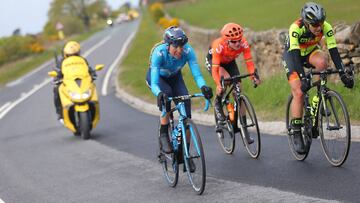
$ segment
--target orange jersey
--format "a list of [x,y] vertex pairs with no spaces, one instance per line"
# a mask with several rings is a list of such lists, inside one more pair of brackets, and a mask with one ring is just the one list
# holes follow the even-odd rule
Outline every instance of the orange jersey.
[[[241,45],[239,49],[235,50],[229,47],[228,44],[229,42],[221,37],[212,42],[210,51],[209,52],[212,56],[212,69],[217,71],[220,64],[225,64],[229,63],[234,60],[242,53],[243,53],[246,65],[249,73],[253,73],[255,69],[254,64],[252,60],[252,57],[250,47],[245,37],[244,36],[241,40]],[[213,76],[216,82],[220,79],[219,78],[218,70],[215,76],[214,74]]]

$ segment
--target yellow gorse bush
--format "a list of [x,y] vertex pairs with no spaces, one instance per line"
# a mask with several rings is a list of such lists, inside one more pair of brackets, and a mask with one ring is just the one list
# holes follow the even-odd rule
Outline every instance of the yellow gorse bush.
[[171,26],[179,26],[179,20],[176,18],[169,19],[165,17],[163,17],[159,19],[158,24],[162,26],[165,29]]
[[44,51],[44,47],[38,42],[35,42],[29,45],[29,49],[30,49],[32,53],[40,53]]

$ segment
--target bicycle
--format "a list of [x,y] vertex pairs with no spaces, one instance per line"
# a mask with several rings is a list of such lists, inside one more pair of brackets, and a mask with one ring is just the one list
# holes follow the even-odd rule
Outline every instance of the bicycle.
[[309,102],[309,94],[307,91],[304,95],[304,110],[302,132],[302,136],[305,146],[305,154],[300,154],[295,151],[294,146],[292,132],[290,124],[290,106],[293,99],[292,95],[289,96],[287,104],[286,115],[286,127],[288,131],[288,139],[290,148],[293,155],[297,160],[301,161],[305,160],[309,153],[312,140],[320,136],[321,146],[326,157],[330,164],[337,167],[342,165],[346,160],[349,152],[351,139],[351,132],[349,116],[346,106],[340,94],[326,86],[327,82],[327,76],[332,74],[339,73],[339,71],[331,68],[323,71],[315,71],[311,70],[305,74],[306,78],[311,81],[313,75],[319,75],[320,79],[311,83],[311,88],[317,87],[317,91],[312,101],[312,106]]
[[[256,115],[255,111],[249,99],[246,95],[242,93],[239,85],[238,84],[241,80],[250,76],[257,74],[257,73],[239,75],[224,79],[225,78],[221,77],[221,84],[225,91],[221,100],[225,117],[225,122],[219,122],[215,114],[215,121],[217,125],[217,130],[218,140],[224,152],[228,154],[232,154],[235,148],[235,135],[234,130],[232,124],[237,121],[240,129],[242,141],[248,153],[251,157],[255,159],[259,157],[261,149],[261,144],[260,133]],[[250,144],[246,141],[245,134],[247,133],[254,139],[254,143]],[[234,99],[234,105],[230,102],[230,93],[233,93]],[[226,91],[225,83],[230,81],[230,87],[228,91]],[[242,114],[240,110],[242,106],[246,112]],[[237,119],[235,120],[236,116],[233,114],[238,113]],[[258,85],[254,84],[254,88]],[[245,121],[243,118],[245,115]]]
[[[162,165],[165,178],[170,187],[174,187],[177,185],[179,173],[179,164],[184,164],[184,172],[186,171],[189,181],[195,191],[198,195],[202,194],[205,188],[206,176],[206,172],[204,152],[201,140],[200,135],[195,124],[186,114],[185,105],[184,101],[196,97],[204,97],[204,95],[200,93],[192,95],[186,95],[168,98],[168,102],[174,101],[176,106],[169,111],[170,115],[169,137],[172,146],[173,152],[169,154],[165,154],[160,150],[159,156],[159,161]],[[173,112],[178,112],[179,114],[178,123],[175,125]],[[207,99],[204,111],[208,110],[210,103]],[[162,117],[164,117],[166,113],[165,106],[163,106]],[[195,163],[195,169],[190,167],[190,162]],[[189,137],[186,135],[190,133]]]

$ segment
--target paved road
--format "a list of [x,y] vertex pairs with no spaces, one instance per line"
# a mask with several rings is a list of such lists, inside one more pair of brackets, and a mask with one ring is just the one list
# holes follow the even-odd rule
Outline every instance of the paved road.
[[[166,187],[156,156],[157,143],[155,138],[157,122],[157,117],[142,113],[128,106],[115,96],[114,77],[110,77],[109,85],[103,88],[107,70],[100,72],[97,82],[99,94],[105,88],[107,95],[100,98],[101,112],[101,120],[98,127],[93,132],[92,140],[85,141],[73,136],[55,120],[55,114],[52,101],[51,86],[47,79],[46,72],[50,69],[51,61],[45,67],[27,76],[0,89],[0,201],[13,202],[114,202],[122,201],[153,202],[161,201],[192,202],[256,202],[283,201],[290,202],[326,201],[331,200],[357,202],[360,198],[359,190],[360,182],[359,143],[353,143],[348,161],[340,168],[331,167],[324,158],[319,143],[316,141],[306,162],[295,161],[290,154],[285,137],[268,135],[264,128],[262,140],[263,146],[260,160],[252,160],[245,152],[242,146],[238,145],[233,155],[229,156],[222,153],[211,127],[199,126],[204,144],[208,176],[205,193],[201,196],[195,196],[183,173],[176,189]],[[90,64],[103,63],[109,68],[118,57],[121,49],[138,26],[139,22],[135,21],[100,32],[82,44],[83,52],[89,60]]]

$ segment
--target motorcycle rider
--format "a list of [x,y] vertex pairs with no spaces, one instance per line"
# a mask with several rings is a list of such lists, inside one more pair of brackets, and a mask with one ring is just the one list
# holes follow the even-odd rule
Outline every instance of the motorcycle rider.
[[63,76],[62,70],[71,66],[71,64],[64,64],[64,59],[71,60],[71,57],[80,57],[83,59],[83,63],[89,68],[89,73],[91,76],[93,81],[96,79],[97,75],[94,69],[89,65],[87,61],[84,57],[80,56],[81,48],[80,44],[78,42],[74,41],[68,41],[64,46],[62,50],[62,58],[59,63],[57,60],[55,70],[57,72],[57,76],[54,80],[54,86],[53,90],[54,94],[54,102],[58,121],[59,120],[62,124],[63,122],[62,107],[59,92],[59,88],[62,82]]

